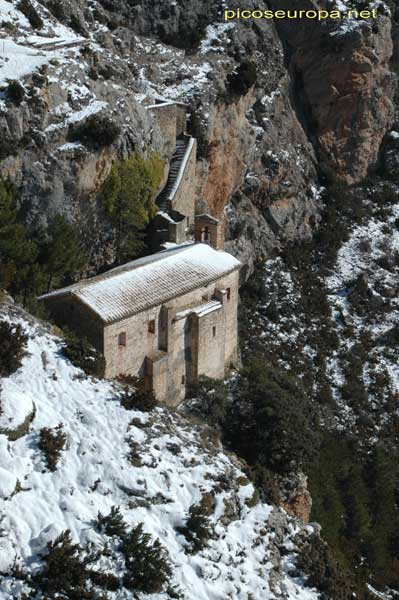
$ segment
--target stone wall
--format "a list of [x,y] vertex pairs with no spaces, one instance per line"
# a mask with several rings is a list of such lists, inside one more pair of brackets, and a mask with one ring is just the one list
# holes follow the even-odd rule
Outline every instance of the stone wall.
[[83,305],[72,296],[66,297],[57,297],[49,298],[44,301],[46,306],[53,320],[61,327],[66,327],[77,332],[80,337],[86,337],[94,347],[103,353],[104,349],[103,322],[89,307]]
[[164,145],[167,158],[170,160],[175,150],[177,134],[177,117],[178,109],[175,103],[166,103],[152,105],[146,108],[154,118],[160,130]]
[[183,104],[178,103],[176,106],[176,137],[179,138],[183,137],[186,132],[187,124],[187,106]]
[[196,157],[197,143],[195,139],[191,138],[193,141],[191,150],[187,161],[185,164],[184,172],[176,192],[171,200],[171,208],[176,211],[188,217],[188,225],[194,224],[196,196]]
[[[237,317],[238,295],[238,270],[189,293],[171,300],[165,307],[159,306],[140,313],[122,321],[106,326],[104,333],[104,352],[106,359],[106,376],[112,378],[124,373],[144,378],[150,376],[159,378],[153,384],[158,393],[158,399],[175,406],[185,397],[187,385],[190,381],[190,374],[187,370],[187,350],[191,352],[192,334],[190,330],[190,317],[175,320],[176,313],[196,306],[217,296],[223,304],[224,310],[218,311],[219,315],[211,313],[208,319],[203,318],[199,328],[199,347],[200,365],[199,374],[207,374],[213,376],[223,376],[220,366],[220,351],[224,349],[224,358],[223,371],[237,360]],[[159,350],[167,351],[167,370],[164,363],[153,369],[160,357]],[[126,332],[126,346],[118,346],[118,337],[121,332]],[[149,333],[149,323],[155,319],[155,333]],[[217,335],[213,338],[213,326],[217,326]],[[227,289],[230,289],[230,298],[228,299]],[[222,329],[226,331],[222,337]]]
[[216,379],[223,379],[225,372],[225,355],[226,333],[226,312],[223,306],[219,309],[215,310],[203,316],[200,316],[195,314],[191,316],[193,347],[192,354],[196,356],[195,364],[196,372],[194,375],[194,382],[201,375]]

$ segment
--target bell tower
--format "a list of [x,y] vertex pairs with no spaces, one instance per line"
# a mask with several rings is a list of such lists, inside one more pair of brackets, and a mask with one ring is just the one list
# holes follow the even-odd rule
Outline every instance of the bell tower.
[[197,242],[206,243],[218,250],[224,249],[224,231],[223,222],[220,220],[215,218],[208,214],[202,214],[195,217],[195,241]]

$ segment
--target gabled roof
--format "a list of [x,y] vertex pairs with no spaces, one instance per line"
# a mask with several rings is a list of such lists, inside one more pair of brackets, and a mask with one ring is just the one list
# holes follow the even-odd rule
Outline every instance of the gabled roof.
[[105,324],[124,319],[145,310],[159,305],[218,279],[223,276],[240,268],[240,262],[228,253],[216,250],[207,244],[183,244],[183,245],[128,263],[103,274],[42,296],[41,300],[72,296],[90,308]]
[[196,218],[198,221],[207,222],[213,224],[217,224],[221,221],[220,220],[206,213],[198,215],[197,214]]

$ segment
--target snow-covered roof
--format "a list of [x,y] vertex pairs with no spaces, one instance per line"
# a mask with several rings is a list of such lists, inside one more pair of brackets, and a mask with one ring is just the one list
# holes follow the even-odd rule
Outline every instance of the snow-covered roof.
[[221,302],[216,300],[208,302],[204,302],[197,306],[189,308],[177,313],[175,317],[175,321],[185,318],[192,314],[196,314],[200,317],[205,316],[217,310],[220,310],[223,306]]
[[196,218],[198,221],[207,222],[213,224],[217,224],[220,222],[219,219],[216,218],[206,213],[198,215],[197,214]]
[[103,274],[42,296],[40,300],[49,300],[63,296],[73,296],[91,309],[106,323],[117,321],[168,301],[218,279],[240,267],[240,262],[231,255],[223,251],[217,250],[206,244],[184,244],[177,247],[134,261]]

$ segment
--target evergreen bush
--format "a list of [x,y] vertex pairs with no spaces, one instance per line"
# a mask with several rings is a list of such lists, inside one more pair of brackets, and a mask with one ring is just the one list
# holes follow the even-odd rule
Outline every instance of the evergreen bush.
[[47,599],[83,600],[98,600],[98,596],[95,591],[91,590],[90,577],[90,573],[88,567],[93,558],[89,556],[84,556],[83,550],[79,544],[73,544],[70,531],[66,530],[54,541],[47,544],[47,552],[43,559],[43,568],[33,577],[33,584],[36,589],[42,591]]
[[53,472],[56,471],[58,463],[65,448],[67,439],[66,435],[63,430],[63,425],[59,424],[55,429],[47,428],[42,428],[40,431],[39,448],[44,453],[48,469]]
[[131,590],[144,592],[150,594],[161,593],[169,582],[172,575],[172,570],[169,558],[167,553],[158,540],[153,541],[151,536],[143,531],[143,524],[141,523],[130,531],[125,537],[122,543],[121,548],[125,558],[125,564],[127,572],[124,578],[124,586]]
[[26,348],[28,340],[28,336],[23,331],[21,325],[10,324],[5,321],[0,321],[0,377],[8,377],[17,370],[21,366],[21,362],[26,353]]
[[120,511],[120,507],[113,506],[109,514],[104,517],[99,511],[96,524],[99,531],[104,533],[109,536],[116,536],[120,538],[124,537],[127,531],[127,526]]
[[269,364],[260,356],[253,356],[242,371],[233,391],[233,400],[223,427],[224,435],[234,450],[239,452],[251,465],[259,463],[265,467],[280,473],[302,469],[309,465],[317,454],[319,443],[319,436],[315,409],[300,380],[277,365]]
[[84,122],[70,128],[68,135],[69,141],[74,142],[79,141],[91,148],[95,150],[99,150],[103,147],[110,146],[115,143],[121,133],[121,129],[119,125],[109,117],[104,115],[95,114],[88,117]]
[[35,297],[47,291],[54,285],[59,286],[70,282],[77,271],[82,268],[87,259],[84,252],[75,227],[66,221],[65,216],[57,215],[47,228],[30,229],[23,223],[21,212],[18,208],[18,196],[16,188],[9,180],[5,180],[0,177],[0,286],[10,292],[24,306],[28,305],[30,309],[35,308]]
[[7,90],[7,95],[16,106],[19,106],[25,98],[25,90],[21,83],[17,80],[9,80]]
[[29,22],[31,26],[35,29],[42,29],[44,25],[43,21],[36,9],[29,0],[21,0],[16,7],[25,15]]
[[224,382],[211,379],[205,376],[201,376],[196,384],[190,389],[190,394],[195,400],[190,405],[190,411],[205,419],[207,423],[212,426],[221,426],[225,420],[227,412],[228,398],[228,388]]
[[229,75],[227,81],[229,93],[234,96],[242,96],[246,94],[252,86],[256,85],[257,79],[257,70],[256,63],[248,59],[244,59],[237,68],[236,71]]
[[306,585],[315,588],[320,591],[322,600],[352,600],[356,589],[353,581],[349,574],[342,569],[334,558],[330,549],[326,543],[317,535],[313,535],[301,548],[300,552],[297,558],[297,565],[302,572],[306,575]]
[[136,382],[135,388],[130,387],[125,389],[121,398],[121,403],[124,408],[128,410],[136,410],[146,412],[151,412],[158,404],[153,391],[144,389],[140,382]]
[[212,534],[208,513],[206,506],[202,503],[190,506],[189,513],[186,525],[178,530],[181,534],[182,533],[190,544],[190,551],[193,553],[197,553],[205,547]]
[[85,337],[79,337],[74,333],[67,330],[64,334],[65,345],[62,350],[63,355],[71,361],[76,367],[80,368],[88,375],[95,377],[103,377],[105,370],[105,360],[102,354],[95,349]]

